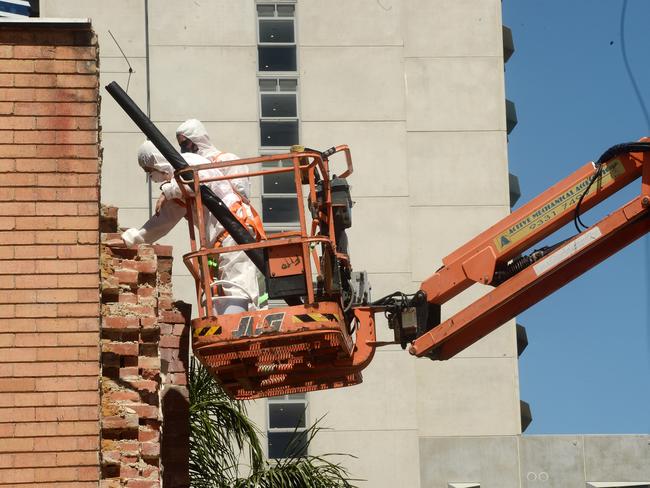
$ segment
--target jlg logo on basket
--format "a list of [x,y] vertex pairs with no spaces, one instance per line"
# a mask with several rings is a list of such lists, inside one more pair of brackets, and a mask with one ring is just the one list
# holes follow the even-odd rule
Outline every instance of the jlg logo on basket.
[[237,330],[233,331],[232,338],[253,337],[269,333],[278,332],[281,330],[283,321],[285,316],[284,312],[281,313],[273,313],[260,318],[257,326],[253,329],[255,318],[254,316],[247,316],[240,319]]

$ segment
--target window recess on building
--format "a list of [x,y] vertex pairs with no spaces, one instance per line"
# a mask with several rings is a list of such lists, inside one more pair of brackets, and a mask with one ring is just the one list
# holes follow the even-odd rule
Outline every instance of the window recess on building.
[[258,25],[258,70],[272,72],[297,70],[297,62],[295,34],[295,5],[291,3],[257,3]]
[[268,458],[275,459],[296,456],[305,456],[307,451],[306,406],[305,394],[295,394],[269,398],[268,403]]
[[[288,152],[290,147],[299,142],[299,129],[297,96],[298,82],[297,78],[287,78],[279,77],[267,78],[259,78],[260,141],[261,152],[266,155],[284,153]],[[262,182],[262,218],[265,224],[274,229],[279,228],[286,230],[294,228],[298,225],[299,219],[294,176],[293,172],[280,173],[265,175]],[[263,168],[289,168],[293,166],[290,159],[263,163]]]

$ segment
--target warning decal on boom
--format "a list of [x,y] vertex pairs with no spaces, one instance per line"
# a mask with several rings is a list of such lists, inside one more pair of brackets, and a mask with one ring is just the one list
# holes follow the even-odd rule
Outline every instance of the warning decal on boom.
[[[591,174],[556,198],[545,203],[505,231],[495,237],[494,244],[499,252],[511,245],[523,240],[533,232],[557,217],[573,210],[575,206],[589,184]],[[597,182],[590,187],[588,195],[611,184],[617,177],[624,173],[625,169],[620,160],[616,159],[603,167],[601,175]]]

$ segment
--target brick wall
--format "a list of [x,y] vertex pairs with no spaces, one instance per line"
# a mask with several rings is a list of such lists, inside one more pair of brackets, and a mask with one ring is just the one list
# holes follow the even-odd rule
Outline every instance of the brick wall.
[[[138,488],[159,488],[179,488],[189,486],[188,469],[189,436],[187,379],[186,374],[188,351],[190,307],[185,304],[173,301],[171,279],[172,247],[142,245],[135,249],[127,249],[122,246],[103,245],[101,256],[101,295],[103,320],[101,333],[102,367],[101,463],[102,479],[101,486],[105,488],[131,487]],[[117,210],[105,207],[102,211],[102,242],[110,243],[117,237]]]
[[0,486],[96,487],[98,483],[99,411],[98,377],[99,373],[98,225],[99,189],[98,99],[97,50],[95,38],[88,23],[50,24],[0,24]]

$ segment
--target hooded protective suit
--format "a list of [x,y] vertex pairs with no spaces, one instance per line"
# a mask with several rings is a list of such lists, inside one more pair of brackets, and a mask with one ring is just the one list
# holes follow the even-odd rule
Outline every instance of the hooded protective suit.
[[[207,132],[203,124],[198,119],[188,119],[176,129],[176,135],[180,142],[180,136],[188,139],[194,143],[198,148],[197,153],[213,162],[222,162],[231,161],[239,159],[237,156],[231,153],[222,152],[213,145]],[[250,197],[250,185],[248,177],[244,177],[230,180],[235,190],[247,201]],[[224,174],[228,176],[238,174],[244,175],[248,174],[248,167],[244,165],[240,166],[233,166],[221,168]]]
[[[143,243],[152,243],[164,236],[182,219],[187,210],[182,205],[183,195],[178,183],[173,177],[173,167],[155,147],[150,141],[145,141],[138,150],[138,161],[141,167],[150,174],[153,181],[162,181],[161,189],[166,199],[159,212],[151,217],[140,229],[132,228],[125,231],[122,235],[122,239],[128,247]],[[254,305],[258,304],[259,291],[257,277],[257,269],[243,251],[238,251],[219,254],[218,276],[225,296],[249,298]],[[243,218],[242,212],[248,212],[249,207],[241,204],[241,199],[228,180],[204,183],[230,208],[238,208],[238,216]],[[224,229],[214,216],[204,207],[205,232],[209,246],[213,246]],[[203,156],[191,153],[184,153],[183,157],[190,166],[210,163]],[[201,179],[224,176],[222,172],[216,168],[199,171],[199,175]],[[237,245],[233,238],[229,236],[221,243],[224,247]],[[194,222],[197,222],[197,217],[194,213]]]

